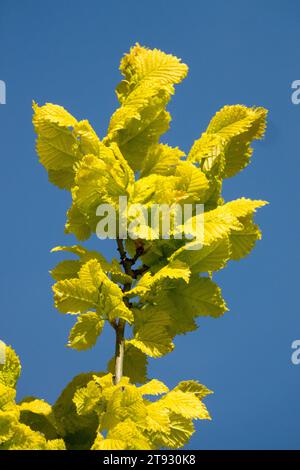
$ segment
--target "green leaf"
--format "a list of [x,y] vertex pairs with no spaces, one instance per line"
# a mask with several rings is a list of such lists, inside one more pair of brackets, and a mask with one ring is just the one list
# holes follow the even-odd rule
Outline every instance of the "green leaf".
[[239,260],[246,256],[251,252],[255,245],[257,240],[261,240],[261,233],[259,228],[252,220],[252,216],[241,219],[242,227],[239,231],[234,232],[229,236],[231,251],[231,259],[235,260]]
[[179,83],[187,74],[187,66],[183,64],[175,57],[164,53],[156,49],[150,50],[136,44],[122,60],[120,69],[125,78],[117,88],[117,93],[121,106],[113,115],[110,122],[107,136],[105,142],[116,141],[135,172],[140,169],[142,162],[151,146],[158,143],[160,135],[168,129],[170,117],[165,108],[173,91],[173,84]]
[[97,224],[95,218],[91,221],[88,215],[80,211],[74,202],[67,212],[67,220],[65,226],[65,234],[74,234],[79,241],[83,241],[89,238],[92,232],[92,228]]
[[174,346],[171,340],[171,336],[169,332],[169,326],[171,321],[170,316],[167,310],[162,310],[159,305],[157,306],[148,304],[141,309],[134,309],[134,338],[128,342],[139,349],[144,353],[152,357],[159,357],[162,355],[166,354],[172,350]]
[[129,343],[139,349],[144,353],[151,357],[160,357],[172,351],[174,347],[171,338],[168,334],[167,329],[159,325],[146,324],[136,331],[134,338],[129,340]]
[[174,389],[174,391],[191,392],[195,394],[197,398],[201,400],[202,399],[206,397],[208,395],[213,393],[213,392],[203,385],[194,380],[191,380],[187,381],[183,381],[178,384]]
[[132,190],[134,181],[134,174],[115,143],[111,143],[109,147],[101,144],[99,156],[88,154],[83,157],[76,167],[76,173],[72,190],[72,205],[68,212],[68,217],[65,228],[67,233],[73,233],[79,240],[83,240],[89,237],[91,232],[95,232],[99,221],[97,214],[97,209],[100,204],[109,204],[114,209],[119,210],[119,196],[129,196]]
[[222,297],[220,288],[209,278],[194,276],[193,275],[188,286],[181,282],[176,284],[167,292],[168,298],[172,300],[174,308],[180,309],[184,312],[191,312],[195,316],[207,316],[220,317],[227,309],[226,305]]
[[133,315],[131,311],[125,304],[123,300],[123,293],[120,287],[107,278],[101,286],[101,292],[99,304],[98,308],[98,312],[102,315],[107,315],[110,322],[120,317],[130,323],[133,321]]
[[11,440],[14,434],[15,426],[17,424],[18,420],[16,415],[13,411],[9,410],[11,411],[0,411],[0,450],[2,450],[5,445],[6,442]]
[[251,215],[254,215],[257,209],[264,206],[268,204],[266,201],[258,200],[253,200],[245,198],[239,198],[241,199],[234,200],[227,203],[222,207],[223,210],[230,213],[235,217],[239,218]]
[[142,163],[142,166],[140,176],[142,177],[147,176],[151,174],[157,174],[165,176],[175,175],[176,168],[184,154],[180,149],[171,147],[166,144],[158,144],[152,146],[149,150],[146,157]]
[[78,256],[81,262],[80,266],[81,268],[82,264],[92,259],[96,259],[100,263],[101,267],[105,272],[109,272],[111,269],[111,265],[105,258],[102,254],[97,251],[93,250],[89,250],[81,245],[75,245],[71,246],[58,246],[52,249],[51,252],[55,252],[64,251],[71,253]]
[[143,385],[138,389],[141,394],[142,392],[142,395],[160,395],[168,392],[170,390],[163,383],[155,379],[153,379],[144,385]]
[[[186,244],[174,252],[169,261],[179,260],[186,263],[193,273],[201,273],[215,271],[224,268],[231,256],[229,237],[225,236],[226,237],[217,240],[208,245],[203,245],[199,250],[199,243],[197,240]],[[239,233],[235,231],[234,233]]]
[[76,136],[78,142],[78,146],[80,151],[82,155],[92,154],[97,155],[102,158],[103,149],[103,145],[100,141],[96,133],[90,124],[87,120],[85,120],[75,123],[74,128],[74,133]]
[[154,436],[154,441],[158,449],[159,448],[163,447],[174,449],[178,449],[182,447],[187,444],[190,438],[195,431],[192,420],[184,417],[175,413],[169,413],[169,421],[170,419],[169,430],[166,432],[161,432]]
[[222,239],[231,233],[231,231],[240,229],[241,225],[238,219],[232,212],[227,209],[226,203],[224,206],[220,206],[215,209],[204,213],[204,245],[208,245]]
[[88,214],[95,215],[97,206],[102,203],[111,203],[118,208],[119,196],[124,196],[129,195],[134,179],[133,173],[116,145],[105,148],[109,155],[110,160],[109,164],[102,160],[92,155],[85,156],[80,163],[76,171],[75,186],[72,191],[73,201],[81,212]]
[[72,348],[79,350],[85,350],[91,348],[96,342],[98,337],[102,331],[104,324],[104,320],[100,318],[98,314],[94,312],[88,312],[78,316],[76,323],[71,330],[69,337],[69,341],[68,345]]
[[159,88],[163,86],[168,87],[172,91],[172,85],[181,82],[187,73],[188,67],[184,64],[180,63],[180,59],[174,56],[166,54],[158,49],[150,50],[137,44],[131,48],[130,53],[125,55],[122,60],[120,65],[120,69],[125,78],[118,88],[118,97],[121,103],[129,96],[131,92],[142,84],[153,85]]
[[218,317],[224,314],[227,309],[226,305],[222,297],[220,288],[210,279],[193,275],[188,285],[181,281],[176,281],[172,282],[164,289],[160,291],[157,297],[152,300],[159,304],[160,309],[169,313],[170,320],[168,331],[172,338],[177,334],[183,334],[189,331],[194,331],[197,327],[193,319],[199,316],[207,316]]
[[179,186],[182,192],[185,193],[184,198],[184,203],[186,204],[195,202],[198,203],[204,203],[206,198],[206,194],[209,188],[209,184],[204,172],[202,171],[191,163],[187,161],[183,161],[176,167],[175,176],[180,178]]
[[9,411],[12,410],[15,406],[15,401],[16,391],[15,389],[0,382],[0,409],[5,411]]
[[79,271],[78,275],[79,279],[84,286],[88,289],[93,290],[98,290],[102,283],[104,283],[108,279],[99,262],[95,259],[92,259],[82,265]]
[[[92,373],[83,373],[73,378],[63,391],[54,405],[53,410],[59,433],[64,439],[68,449],[90,449],[91,446],[96,436],[96,432],[98,425],[98,421],[96,415],[90,415],[86,416],[77,414],[76,407],[73,401],[76,391],[85,386],[92,380],[95,373],[91,372]],[[105,374],[96,374],[102,376]]]
[[48,440],[46,443],[46,450],[66,450],[66,447],[64,441],[61,439],[55,439],[51,440]]
[[37,136],[36,149],[41,162],[48,172],[50,181],[62,189],[69,189],[73,186],[77,163],[88,153],[99,154],[99,150],[100,142],[90,124],[86,120],[79,122],[61,106],[48,103],[40,107],[34,102],[33,107],[34,112],[33,121],[34,126]]
[[152,448],[151,444],[147,438],[144,434],[134,422],[130,419],[127,419],[119,423],[113,428],[109,431],[107,436],[107,440],[117,441],[118,443],[125,439],[126,445],[127,450],[151,450]]
[[265,130],[267,111],[263,108],[249,108],[239,105],[233,106],[225,106],[214,116],[209,125],[206,132],[202,134],[201,138],[195,142],[188,157],[190,161],[196,162],[200,162],[204,171],[211,172],[215,165],[219,165],[219,177],[224,178],[231,177],[243,169],[249,163],[252,152],[250,145],[253,140],[262,138]]
[[153,326],[157,325],[161,327],[168,327],[171,321],[169,311],[165,309],[164,311],[159,304],[155,305],[150,304],[146,304],[140,309],[133,309],[134,317],[134,325],[135,329],[139,329],[143,326],[147,325],[151,325]]
[[168,409],[173,412],[186,418],[195,419],[211,419],[209,414],[204,404],[198,399],[194,393],[185,391],[177,390],[173,390],[161,399],[161,403]]
[[141,278],[135,287],[129,291],[124,294],[129,297],[140,296],[142,297],[149,292],[151,292],[156,288],[161,286],[165,280],[170,279],[183,279],[187,284],[189,281],[190,273],[190,269],[186,264],[179,260],[175,260],[170,262],[170,263],[159,270],[152,276],[149,272],[146,272]]
[[48,103],[44,106],[40,107],[36,104],[33,105],[34,114],[33,118],[33,122],[35,130],[38,135],[37,144],[37,150],[41,162],[47,170],[73,169],[72,168],[77,159],[76,154],[76,139],[71,130],[77,122],[75,118],[68,113],[63,107]]
[[46,439],[56,439],[58,436],[55,419],[51,406],[43,400],[40,400],[33,397],[28,397],[22,400],[19,404],[20,416],[20,421],[28,426],[35,431],[42,432]]
[[117,439],[105,438],[99,433],[98,433],[96,438],[91,449],[92,450],[125,450],[127,449],[127,445],[125,441],[121,439]]
[[[119,318],[121,318],[131,323],[133,320],[133,315],[131,311],[125,304],[123,300],[123,293],[119,286],[109,279],[97,259],[91,259],[82,265],[78,273],[78,278],[59,281],[53,286],[55,305],[62,313],[81,314],[78,318],[77,322],[71,330],[69,338],[69,346],[78,350],[86,350],[94,345],[103,328],[105,320],[113,321]],[[96,310],[96,312],[90,310]]]
[[73,401],[76,407],[78,415],[88,415],[95,412],[97,406],[101,400],[102,396],[101,395],[101,390],[94,380],[91,380],[86,387],[79,388],[74,395]]
[[185,194],[180,187],[180,177],[171,175],[172,176],[167,176],[156,174],[151,174],[140,179],[135,182],[132,194],[128,204],[142,204],[146,207],[151,208],[153,204],[167,204],[171,207],[173,203],[179,202],[185,198]]
[[1,447],[2,450],[45,450],[46,446],[46,441],[42,434],[38,432],[34,431],[28,426],[24,424],[19,423],[14,425],[12,431],[13,433],[10,439],[5,442]]
[[53,287],[55,305],[61,313],[67,313],[74,314],[83,313],[90,309],[96,308],[98,300],[98,293],[96,289],[90,289],[85,286],[80,279],[67,279],[62,281],[58,281]]
[[76,277],[78,273],[81,266],[81,262],[78,260],[65,260],[58,263],[56,267],[50,271],[51,276],[57,281],[74,278]]
[[152,441],[153,441],[157,438],[157,434],[162,433],[170,433],[170,412],[166,408],[162,407],[158,401],[154,402],[148,403],[147,410],[147,414],[145,426],[145,430],[148,431]]
[[0,343],[0,347],[3,349],[4,363],[0,363],[0,383],[9,387],[15,388],[21,372],[21,366],[19,358],[15,352],[10,346],[6,346],[1,340]]

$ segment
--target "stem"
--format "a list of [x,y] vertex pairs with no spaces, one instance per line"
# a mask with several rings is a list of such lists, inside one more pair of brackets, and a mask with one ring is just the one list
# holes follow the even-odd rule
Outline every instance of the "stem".
[[132,267],[137,261],[145,252],[143,246],[140,246],[136,247],[136,252],[132,258],[128,257],[123,245],[123,241],[121,239],[117,238],[117,244],[118,248],[117,248],[119,252],[121,261],[120,263],[123,267],[126,274],[130,275],[133,279],[136,279],[138,275],[143,274],[144,271],[148,269],[148,267],[144,265],[141,268],[137,269],[132,269]]
[[[123,369],[125,346],[125,341],[124,336],[126,321],[120,318],[117,323],[114,327],[116,333],[115,352],[115,368],[114,383],[115,385],[119,383],[123,375]],[[128,258],[121,239],[117,238],[118,250],[120,254],[121,263],[124,269],[125,273],[133,277],[134,274],[131,268],[132,264],[132,260]],[[124,284],[123,293],[131,289],[131,282]],[[130,308],[130,304],[127,298],[125,301],[126,305]]]
[[116,331],[115,355],[115,368],[114,383],[115,385],[119,383],[122,377],[123,373],[124,351],[125,342],[124,339],[125,321],[121,319],[120,319],[115,331]]
[[135,279],[139,276],[143,274],[147,271],[148,271],[149,267],[148,266],[143,264],[140,268],[133,270],[134,274],[134,277]]
[[[112,323],[113,329],[114,327],[116,333],[115,350],[115,366],[114,383],[115,385],[119,383],[123,375],[123,368],[125,348],[125,341],[124,336],[126,321],[120,318],[119,320]],[[144,265],[137,269],[132,269],[132,267],[136,262],[140,256],[144,253],[143,247],[138,247],[135,254],[132,258],[128,258],[127,254],[124,248],[123,241],[117,237],[117,243],[118,249],[120,256],[121,264],[126,274],[130,276],[135,279],[149,269]],[[130,290],[132,286],[132,282],[124,283],[123,292]],[[128,308],[132,308],[130,302],[126,297],[124,301]]]

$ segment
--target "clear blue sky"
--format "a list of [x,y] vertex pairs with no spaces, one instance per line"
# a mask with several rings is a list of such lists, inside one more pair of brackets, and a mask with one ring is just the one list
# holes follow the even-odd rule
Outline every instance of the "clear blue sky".
[[[291,342],[300,338],[299,301],[299,248],[299,181],[300,159],[299,151],[300,107],[291,104],[291,83],[300,77],[300,4],[297,0],[205,1],[90,1],[32,1],[0,0],[0,78],[7,84],[7,104],[0,107],[1,201],[1,257],[0,338],[15,347],[22,359],[23,371],[19,384],[19,396],[36,395],[53,402],[64,385],[78,372],[104,369],[113,351],[111,334],[107,330],[93,350],[83,353],[66,349],[67,335],[73,320],[58,313],[53,306],[49,270],[58,260],[58,255],[50,254],[50,249],[59,244],[73,244],[75,239],[63,233],[66,209],[70,202],[69,195],[50,185],[45,171],[38,162],[34,148],[34,135],[31,123],[31,101],[59,103],[65,107],[79,119],[88,118],[100,135],[104,135],[111,114],[118,105],[113,90],[119,79],[118,64],[123,53],[137,41],[150,47],[156,47],[181,57],[190,67],[189,77],[178,88],[169,109],[173,115],[172,127],[166,136],[168,142],[187,151],[206,126],[211,116],[225,104],[263,105],[270,110],[266,139],[256,145],[252,165],[237,177],[226,182],[225,195],[227,200],[243,196],[270,200],[270,206],[261,210],[257,219],[265,235],[249,259],[232,264],[217,276],[231,310],[221,319],[200,319],[198,331],[177,339],[175,351],[161,360],[151,361],[150,376],[160,378],[171,386],[183,379],[198,379],[216,392],[206,400],[214,420],[199,423],[188,448],[209,449],[300,448],[300,412],[299,405],[300,367],[291,364]],[[113,256],[111,243],[102,245],[107,257]],[[99,247],[99,240],[93,239],[88,246]]]

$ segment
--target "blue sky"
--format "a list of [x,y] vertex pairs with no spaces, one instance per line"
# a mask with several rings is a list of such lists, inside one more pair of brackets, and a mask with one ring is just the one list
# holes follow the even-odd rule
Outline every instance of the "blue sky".
[[[65,212],[70,203],[70,196],[49,184],[46,173],[36,158],[31,120],[31,101],[60,103],[79,119],[88,118],[100,136],[104,136],[110,116],[117,106],[114,88],[120,79],[118,66],[121,56],[136,42],[172,53],[182,58],[190,67],[189,77],[179,86],[169,108],[173,117],[172,126],[164,140],[186,151],[205,128],[213,114],[225,104],[261,105],[269,109],[268,129],[264,141],[256,143],[252,165],[225,185],[225,198],[229,200],[243,196],[269,200],[270,206],[261,209],[257,219],[263,231],[263,239],[249,258],[231,265],[216,276],[231,310],[221,319],[200,319],[198,331],[177,339],[175,351],[162,359],[151,362],[149,375],[160,379],[171,386],[184,379],[197,379],[216,392],[206,401],[214,420],[197,424],[197,430],[188,447],[192,449],[281,449],[300,448],[299,423],[300,366],[291,363],[291,343],[300,337],[298,270],[299,254],[297,243],[299,236],[299,149],[300,107],[291,103],[291,83],[300,78],[300,4],[297,0],[205,1],[95,1],[32,1],[0,0],[0,77],[7,85],[7,104],[0,106],[1,203],[1,257],[0,338],[14,347],[22,359],[23,371],[19,384],[18,396],[35,395],[53,402],[66,383],[78,372],[103,369],[113,352],[112,335],[107,330],[93,350],[81,353],[66,348],[67,335],[73,321],[54,310],[51,292],[51,279],[48,273],[60,257],[49,252],[54,245],[75,243],[74,237],[64,235]],[[101,246],[107,257],[113,256],[114,244],[106,243]],[[100,249],[100,242],[94,238],[88,245]]]

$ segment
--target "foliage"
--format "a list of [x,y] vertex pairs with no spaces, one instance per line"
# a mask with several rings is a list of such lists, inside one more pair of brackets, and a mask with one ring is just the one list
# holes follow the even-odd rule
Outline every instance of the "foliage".
[[62,450],[66,448],[63,439],[59,438],[55,418],[53,414],[51,406],[43,400],[34,399],[33,397],[27,397],[17,404],[15,400],[16,396],[16,392],[15,388],[20,374],[21,368],[18,356],[11,347],[5,346],[5,352],[6,360],[4,364],[0,365],[0,450]]
[[33,122],[37,138],[36,146],[40,161],[47,171],[50,182],[62,189],[70,191],[72,203],[67,213],[65,232],[73,234],[80,242],[87,239],[95,232],[99,218],[95,211],[100,204],[111,204],[120,219],[119,196],[127,196],[129,207],[137,202],[149,208],[154,204],[204,203],[204,237],[202,249],[192,250],[196,242],[177,239],[171,229],[170,239],[155,239],[149,236],[123,241],[116,232],[117,248],[121,259],[106,260],[104,255],[80,245],[55,247],[53,251],[71,253],[75,258],[62,260],[51,272],[55,282],[53,289],[55,306],[63,314],[74,315],[75,322],[69,336],[68,346],[80,351],[93,347],[107,323],[116,332],[116,353],[109,363],[107,372],[81,374],[68,385],[52,408],[43,401],[31,398],[15,404],[15,387],[19,371],[19,363],[11,349],[0,375],[2,391],[0,434],[2,448],[9,448],[128,449],[180,448],[186,444],[194,431],[193,419],[211,419],[202,399],[211,392],[196,381],[181,381],[171,392],[161,381],[147,378],[148,357],[157,358],[170,353],[174,347],[174,336],[196,330],[197,318],[203,316],[220,317],[228,310],[219,286],[213,281],[213,273],[224,268],[230,260],[239,260],[248,255],[262,234],[254,221],[255,211],[267,203],[263,201],[242,198],[226,203],[222,197],[223,180],[234,176],[249,164],[252,153],[251,142],[264,136],[267,111],[262,108],[249,108],[243,105],[225,106],[212,118],[205,132],[196,140],[187,154],[160,141],[160,137],[168,130],[171,118],[166,108],[176,86],[186,77],[188,69],[178,58],[155,49],[151,50],[137,44],[122,59],[120,68],[123,78],[116,91],[120,105],[111,118],[106,136],[101,141],[87,119],[79,121],[60,106],[48,103],[40,107],[34,102]]

